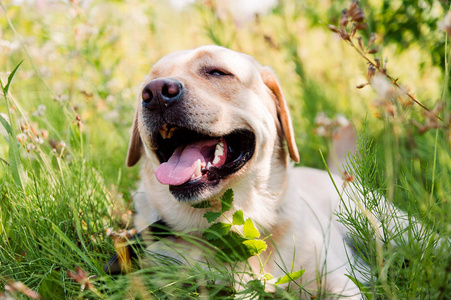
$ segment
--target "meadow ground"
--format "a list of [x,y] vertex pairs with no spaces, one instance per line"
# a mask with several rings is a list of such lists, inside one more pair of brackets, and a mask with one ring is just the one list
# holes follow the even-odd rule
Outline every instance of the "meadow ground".
[[[385,218],[387,211],[379,211],[376,202],[381,194],[412,216],[410,228],[398,228],[377,245],[374,231],[365,216],[343,213],[339,214],[354,236],[361,238],[361,255],[367,266],[357,266],[349,272],[363,271],[368,280],[360,286],[367,299],[451,299],[451,260],[448,239],[451,233],[451,193],[449,49],[451,22],[446,1],[362,1],[361,6],[367,17],[362,21],[360,11],[340,17],[343,9],[350,8],[351,1],[256,1],[258,15],[232,12],[246,12],[247,4],[229,10],[223,1],[198,1],[185,7],[167,2],[138,0],[116,1],[34,1],[7,0],[0,2],[0,77],[2,84],[0,107],[1,123],[0,160],[0,299],[39,297],[46,299],[81,298],[135,299],[160,298],[243,298],[248,297],[297,299],[297,289],[266,294],[259,281],[254,281],[238,293],[231,288],[233,279],[227,269],[216,267],[209,269],[168,264],[131,270],[127,275],[112,278],[102,271],[103,264],[115,253],[114,240],[132,226],[133,191],[138,180],[138,168],[125,168],[129,134],[140,84],[154,62],[170,52],[210,44],[222,45],[251,55],[264,65],[270,65],[278,76],[291,109],[302,165],[326,169],[322,156],[327,156],[334,129],[347,119],[353,122],[359,132],[362,157],[352,160],[355,178],[361,179],[365,210]],[[406,244],[399,237],[404,231],[411,237]],[[301,275],[291,285],[303,287]],[[423,230],[416,230],[415,222],[423,223]],[[363,27],[354,36],[352,26]],[[438,236],[446,241],[437,246]]]

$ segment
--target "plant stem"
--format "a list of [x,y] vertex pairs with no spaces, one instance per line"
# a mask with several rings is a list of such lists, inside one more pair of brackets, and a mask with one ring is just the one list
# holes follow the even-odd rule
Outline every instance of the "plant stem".
[[[344,40],[355,49],[361,57],[365,59],[368,63],[374,67],[387,78],[391,81],[391,83],[399,89],[408,97],[415,103],[425,110],[431,113],[438,119],[443,122],[444,122],[444,120],[434,112],[433,112],[428,108],[416,99],[409,93],[401,88],[398,84],[396,79],[389,75],[382,69],[375,64],[375,63],[365,56],[365,54],[349,39]],[[451,124],[447,124],[448,127]]]

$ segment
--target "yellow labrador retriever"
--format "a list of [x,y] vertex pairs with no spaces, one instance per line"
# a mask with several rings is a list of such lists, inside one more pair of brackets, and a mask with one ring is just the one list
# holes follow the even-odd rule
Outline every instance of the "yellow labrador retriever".
[[[154,65],[142,86],[142,92],[136,111],[127,159],[127,166],[133,166],[142,158],[141,182],[134,201],[137,214],[135,223],[138,230],[142,230],[154,222],[162,220],[173,230],[186,232],[192,229],[208,228],[209,224],[203,216],[208,209],[194,208],[193,204],[218,199],[228,188],[234,191],[233,209],[244,211],[245,216],[270,233],[275,245],[264,270],[278,278],[291,270],[306,269],[301,281],[313,295],[320,290],[325,291],[333,297],[340,295],[359,298],[358,289],[345,275],[350,269],[348,258],[352,253],[344,241],[346,230],[336,219],[333,213],[341,202],[327,172],[306,168],[293,168],[289,158],[298,163],[299,157],[288,108],[277,79],[269,68],[263,67],[250,56],[217,46],[204,46],[193,50],[177,52],[164,57]],[[342,179],[335,178],[338,186]]]

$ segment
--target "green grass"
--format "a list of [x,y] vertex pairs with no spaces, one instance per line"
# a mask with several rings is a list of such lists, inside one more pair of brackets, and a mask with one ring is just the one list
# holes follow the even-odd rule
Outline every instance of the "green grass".
[[[0,293],[7,293],[18,299],[27,298],[21,291],[10,292],[14,282],[21,282],[40,294],[43,299],[82,298],[135,299],[162,298],[245,298],[246,294],[233,291],[233,277],[225,268],[211,265],[206,268],[158,263],[119,277],[107,276],[101,268],[115,252],[113,238],[105,234],[108,227],[116,231],[132,227],[131,215],[133,191],[138,180],[138,168],[125,168],[125,159],[132,120],[140,83],[158,58],[173,51],[213,43],[227,46],[252,55],[264,65],[271,65],[277,73],[292,112],[302,165],[325,169],[321,154],[327,155],[331,138],[315,134],[317,113],[324,112],[331,118],[342,113],[355,124],[358,130],[366,129],[360,140],[362,153],[368,154],[353,161],[364,190],[364,202],[366,209],[376,214],[384,214],[373,202],[381,195],[408,213],[410,226],[406,229],[411,241],[406,244],[399,236],[405,228],[400,226],[378,246],[368,220],[359,215],[340,214],[353,236],[368,242],[360,244],[363,259],[369,267],[354,266],[368,276],[369,284],[362,287],[369,299],[446,299],[451,297],[451,263],[449,242],[434,246],[439,236],[445,240],[451,236],[451,170],[449,117],[450,113],[448,56],[438,65],[424,45],[444,44],[442,52],[450,54],[447,35],[435,32],[404,47],[390,43],[383,45],[383,29],[375,44],[381,49],[375,56],[389,59],[388,73],[398,79],[427,107],[434,109],[439,101],[444,104],[437,127],[420,134],[417,124],[437,119],[425,117],[424,110],[405,97],[388,97],[395,115],[388,114],[388,105],[374,105],[378,94],[369,86],[359,90],[356,86],[366,82],[367,63],[348,45],[327,29],[328,22],[337,25],[340,11],[350,4],[341,2],[284,1],[269,14],[247,23],[235,23],[229,15],[218,18],[212,7],[202,4],[177,12],[158,1],[136,1],[123,2],[117,1],[99,1],[86,4],[58,2],[41,6],[33,4],[14,5],[13,0],[0,3],[0,78],[4,88],[9,83],[9,91],[0,96],[0,112],[11,126],[9,130],[1,126],[0,163]],[[259,281],[253,281],[243,289],[257,297],[295,299],[299,294],[293,290],[265,293]],[[81,283],[69,277],[68,270],[75,271],[78,266],[85,271],[93,284],[81,290]],[[366,13],[376,24],[381,12],[377,1],[364,1]],[[424,225],[423,230],[415,230],[416,221]],[[435,8],[442,18],[446,10]],[[370,31],[361,32],[367,42]],[[23,59],[15,74],[9,75]],[[38,135],[44,143],[35,140]]]

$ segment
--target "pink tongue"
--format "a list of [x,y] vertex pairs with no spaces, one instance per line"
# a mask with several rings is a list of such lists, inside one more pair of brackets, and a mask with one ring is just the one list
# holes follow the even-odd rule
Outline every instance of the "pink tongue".
[[167,162],[161,164],[155,171],[156,178],[160,183],[168,185],[180,185],[190,180],[196,169],[196,163],[200,158],[201,164],[206,164],[206,159],[200,151],[206,147],[210,147],[215,146],[218,142],[218,140],[204,140],[206,141],[201,141],[185,146],[181,146],[177,148]]

